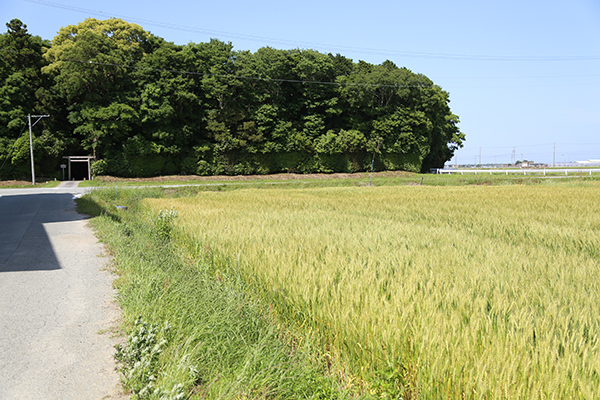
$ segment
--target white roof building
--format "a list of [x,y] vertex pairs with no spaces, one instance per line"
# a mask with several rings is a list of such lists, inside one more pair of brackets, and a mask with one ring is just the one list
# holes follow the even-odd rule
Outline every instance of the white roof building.
[[600,165],[600,159],[589,159],[591,160],[581,161],[576,161],[574,162],[578,164],[595,165]]

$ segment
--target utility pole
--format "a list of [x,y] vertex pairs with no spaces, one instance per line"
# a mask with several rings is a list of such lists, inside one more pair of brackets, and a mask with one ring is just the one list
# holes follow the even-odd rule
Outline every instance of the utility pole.
[[[33,153],[32,136],[32,125],[33,127],[40,119],[45,117],[49,117],[51,115],[32,115],[28,114],[29,133],[30,149],[31,165],[32,181],[32,185],[35,185],[34,159]],[[39,118],[36,121],[33,125],[31,123],[31,116]]]
[[553,150],[553,167],[555,167],[555,157],[556,143],[554,143],[553,146],[554,147]]
[[479,153],[479,164],[481,167],[481,148],[480,146]]

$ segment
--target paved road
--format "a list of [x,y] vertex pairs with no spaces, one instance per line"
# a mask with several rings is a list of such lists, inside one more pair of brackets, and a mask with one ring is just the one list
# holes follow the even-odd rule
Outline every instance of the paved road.
[[119,316],[118,308],[113,304],[112,274],[102,269],[107,260],[101,257],[102,248],[86,223],[84,216],[77,214],[74,207],[73,194],[84,191],[75,187],[62,187],[54,189],[0,189],[0,399],[108,399],[121,398],[118,391],[119,378],[115,370],[113,340],[108,333],[98,333],[116,326]]

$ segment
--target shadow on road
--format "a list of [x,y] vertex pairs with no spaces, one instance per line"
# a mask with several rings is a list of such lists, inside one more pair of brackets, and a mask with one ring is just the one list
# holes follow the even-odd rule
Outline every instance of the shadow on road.
[[68,235],[69,225],[50,225],[86,219],[87,217],[76,212],[72,194],[66,193],[50,194],[4,195],[0,198],[0,272],[19,271],[55,270],[61,268],[53,247],[47,232],[50,227],[54,230]]

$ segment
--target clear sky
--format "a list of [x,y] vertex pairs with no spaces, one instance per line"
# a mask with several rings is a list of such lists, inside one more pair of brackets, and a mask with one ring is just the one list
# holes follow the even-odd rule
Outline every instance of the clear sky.
[[119,0],[90,1],[86,0],[0,0],[0,20],[5,23],[16,17],[26,24],[30,33],[51,40],[61,27],[81,22],[88,17],[101,18],[117,17],[140,25],[146,30],[177,44],[205,42],[212,38],[233,42],[234,49],[255,51],[264,46],[286,49],[300,48],[341,54],[349,58],[379,64],[388,59],[415,72],[424,74],[450,93],[452,111],[460,117],[460,127],[466,136],[465,147],[456,153],[457,163],[501,163],[511,162],[512,157],[540,162],[557,163],[600,158],[600,0],[524,0],[480,1],[466,0],[374,1],[308,0],[290,2],[270,0],[242,1],[238,0],[218,1],[173,0],[162,2]]

